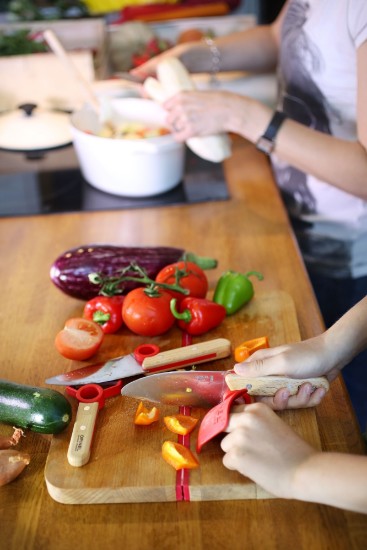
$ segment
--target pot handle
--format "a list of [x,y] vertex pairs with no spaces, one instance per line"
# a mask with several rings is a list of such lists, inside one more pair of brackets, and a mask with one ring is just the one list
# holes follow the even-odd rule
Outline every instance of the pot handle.
[[21,104],[18,108],[24,112],[27,117],[33,116],[32,115],[34,110],[36,109],[37,105],[33,103],[26,103],[25,104]]

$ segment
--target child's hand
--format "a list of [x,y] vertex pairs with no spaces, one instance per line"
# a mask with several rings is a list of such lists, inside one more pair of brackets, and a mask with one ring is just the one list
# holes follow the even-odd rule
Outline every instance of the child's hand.
[[235,470],[251,479],[273,495],[284,498],[296,498],[294,482],[298,468],[312,455],[317,453],[314,449],[304,441],[289,427],[268,407],[261,403],[255,403],[250,405],[246,405],[243,412],[231,414],[227,431],[229,435],[225,436],[221,443],[221,447],[226,454],[223,459],[223,463],[229,470]]
[[[302,342],[260,350],[251,355],[245,362],[236,364],[233,368],[237,374],[249,377],[254,377],[272,375],[284,375],[294,378],[306,378],[324,376],[330,381],[336,378],[340,371],[338,367],[334,366],[332,353],[328,352],[324,344],[324,335],[319,336]],[[264,402],[274,410],[281,410],[287,408],[303,408],[318,405],[326,394],[324,388],[319,388],[314,391],[312,385],[307,383],[302,385],[296,396],[290,396],[289,391],[285,388],[278,390],[274,397],[257,397],[256,401]]]

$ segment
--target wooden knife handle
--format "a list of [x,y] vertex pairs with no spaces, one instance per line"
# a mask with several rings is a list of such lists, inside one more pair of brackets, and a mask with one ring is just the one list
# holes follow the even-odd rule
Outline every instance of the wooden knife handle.
[[310,383],[315,389],[321,387],[328,391],[329,387],[329,381],[324,377],[320,377],[305,379],[298,379],[281,376],[267,376],[254,378],[241,376],[234,373],[230,373],[226,375],[225,380],[230,390],[247,389],[250,395],[267,396],[273,396],[280,388],[287,388],[292,396],[297,393],[300,386],[305,383]]
[[142,367],[145,373],[155,373],[182,368],[221,358],[228,357],[231,352],[231,344],[229,340],[222,338],[212,340],[169,350],[162,352],[150,357],[146,357],[142,363]]
[[68,450],[67,456],[69,464],[76,467],[82,466],[88,462],[90,456],[93,434],[99,406],[98,402],[93,402],[91,403],[79,403],[77,414]]

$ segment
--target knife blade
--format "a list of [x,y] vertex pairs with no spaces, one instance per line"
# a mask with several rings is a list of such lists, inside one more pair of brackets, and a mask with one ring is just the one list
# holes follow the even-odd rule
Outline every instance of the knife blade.
[[268,376],[253,378],[240,376],[231,371],[193,371],[186,371],[157,374],[131,382],[123,387],[121,391],[122,395],[171,405],[186,406],[192,406],[208,408],[221,402],[228,391],[247,389],[249,395],[273,396],[279,388],[287,388],[292,396],[296,394],[300,386],[304,383],[311,383],[314,388],[322,387],[329,390],[329,383],[325,377],[321,377],[305,379],[295,379],[282,376]]
[[90,365],[65,373],[60,374],[45,380],[47,384],[72,386],[77,385],[93,383],[97,384],[130,377],[135,376],[183,368],[229,356],[231,351],[231,345],[229,340],[222,338],[211,340],[190,345],[161,352],[153,356],[144,358],[142,365],[136,360],[133,353],[123,356],[111,359],[106,362]]

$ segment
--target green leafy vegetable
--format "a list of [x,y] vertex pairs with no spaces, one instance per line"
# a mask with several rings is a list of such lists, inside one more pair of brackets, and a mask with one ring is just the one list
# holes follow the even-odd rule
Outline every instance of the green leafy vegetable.
[[0,33],[0,56],[7,56],[28,54],[44,52],[48,51],[47,46],[43,43],[32,40],[28,30],[24,29],[10,33],[10,34]]

